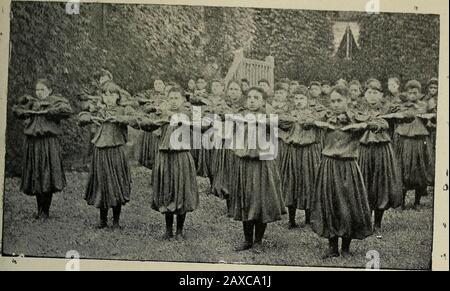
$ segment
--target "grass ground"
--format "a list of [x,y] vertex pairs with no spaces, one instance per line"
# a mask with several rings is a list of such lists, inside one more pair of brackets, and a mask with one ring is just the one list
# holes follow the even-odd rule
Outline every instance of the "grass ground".
[[[321,255],[325,250],[327,243],[325,239],[320,238],[308,228],[287,230],[287,216],[282,221],[268,225],[263,252],[258,254],[252,251],[236,252],[232,249],[242,240],[241,224],[226,217],[226,208],[225,203],[212,196],[207,195],[208,184],[204,178],[198,178],[200,192],[200,208],[187,216],[186,225],[187,241],[162,241],[164,220],[162,215],[152,210],[150,206],[151,188],[149,179],[150,171],[142,167],[133,167],[133,192],[132,201],[124,207],[121,222],[123,229],[114,231],[110,229],[98,230],[94,227],[98,221],[98,210],[88,206],[82,198],[88,173],[80,172],[67,173],[68,186],[64,192],[56,194],[52,207],[51,218],[47,221],[36,221],[31,218],[35,210],[35,197],[28,197],[18,191],[20,180],[16,178],[6,179],[5,184],[3,239],[3,255],[21,254],[40,257],[65,257],[68,250],[77,250],[82,258],[129,260],[148,260],[155,261],[264,264],[278,265],[351,267],[364,268],[367,262],[366,253],[372,249],[380,253],[380,267],[392,269],[429,269],[431,261],[432,235],[432,195],[424,197],[422,207],[418,210],[390,210],[385,214],[383,238],[379,239],[373,236],[365,240],[352,243],[352,256],[347,258],[337,258],[322,260]],[[299,213],[298,218],[299,222],[303,222],[303,213]],[[409,193],[408,203],[412,203],[413,193]]]

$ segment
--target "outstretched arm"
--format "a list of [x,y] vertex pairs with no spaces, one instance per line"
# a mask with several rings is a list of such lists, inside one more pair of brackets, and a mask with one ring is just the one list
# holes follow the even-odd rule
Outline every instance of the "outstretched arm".
[[72,113],[73,112],[70,104],[67,100],[59,100],[61,101],[57,101],[54,105],[47,109],[47,117],[50,117],[51,119],[60,120],[66,118],[68,118]]
[[83,111],[78,114],[78,123],[80,126],[84,126],[90,124],[95,124],[99,126],[101,126],[101,123],[105,120],[101,118],[94,115],[89,112]]

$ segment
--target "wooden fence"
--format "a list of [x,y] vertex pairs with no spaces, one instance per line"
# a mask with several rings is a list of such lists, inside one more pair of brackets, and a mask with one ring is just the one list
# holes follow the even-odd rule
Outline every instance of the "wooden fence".
[[257,85],[260,79],[267,79],[272,89],[274,84],[274,58],[271,56],[266,57],[264,61],[245,58],[242,50],[237,50],[235,54],[233,62],[224,80],[225,85],[231,80],[238,81],[244,78],[248,79],[251,87]]

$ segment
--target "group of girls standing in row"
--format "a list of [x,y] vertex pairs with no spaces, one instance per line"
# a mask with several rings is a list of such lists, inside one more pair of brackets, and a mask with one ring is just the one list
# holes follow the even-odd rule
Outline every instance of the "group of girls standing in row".
[[[143,132],[140,163],[152,170],[152,208],[165,216],[165,240],[174,237],[173,225],[176,216],[176,239],[185,239],[184,230],[185,215],[199,207],[199,196],[196,177],[200,175],[209,179],[212,194],[226,201],[228,215],[243,223],[244,241],[235,250],[255,249],[260,252],[267,224],[281,219],[287,208],[289,215],[289,228],[296,228],[296,210],[304,210],[306,223],[319,235],[329,240],[329,246],[323,258],[349,255],[351,239],[364,239],[375,232],[380,235],[383,212],[391,208],[405,207],[406,191],[415,190],[415,207],[419,206],[421,197],[425,195],[427,186],[432,184],[434,161],[434,142],[429,138],[435,136],[437,89],[437,80],[433,79],[428,83],[429,94],[422,96],[420,83],[414,80],[406,82],[404,93],[400,92],[398,79],[392,78],[388,82],[389,94],[383,94],[382,84],[377,79],[369,79],[363,88],[357,81],[340,80],[332,87],[326,83],[312,82],[309,87],[282,80],[274,86],[273,94],[268,80],[260,80],[258,86],[250,87],[247,80],[232,81],[225,87],[221,80],[212,80],[209,85],[201,76],[196,82],[191,80],[186,92],[175,84],[166,84],[160,79],[154,81],[154,89],[132,96],[113,82],[111,73],[105,71],[101,78],[98,94],[84,96],[82,112],[78,114],[79,125],[89,125],[94,129],[92,138],[93,150],[89,176],[84,197],[88,204],[97,207],[100,212],[100,228],[107,227],[108,209],[113,209],[113,228],[119,228],[121,208],[131,199],[131,178],[129,164],[123,148],[127,142],[129,126]],[[22,96],[14,109],[16,116],[24,120],[25,148],[21,189],[26,194],[36,196],[38,208],[36,218],[48,218],[52,194],[62,190],[66,183],[62,166],[61,149],[57,137],[61,133],[60,120],[73,114],[67,99],[53,93],[51,84],[46,80],[37,80],[35,96]],[[189,144],[184,147],[174,147],[171,143],[171,134],[183,123],[191,128],[198,126],[201,132],[212,126],[212,117],[200,125],[182,120],[176,125],[169,123],[174,114],[181,113],[191,117],[193,106],[199,106],[205,114],[214,114],[223,118],[225,114],[238,113],[234,121],[244,123],[247,135],[257,127],[247,125],[267,126],[268,120],[250,120],[247,114],[277,114],[279,119],[278,152],[275,159],[261,159],[265,149],[248,149],[248,139],[244,140],[244,149],[229,147],[218,149],[191,149]],[[233,143],[233,139],[224,134],[222,143]],[[338,238],[342,238],[342,250],[338,250]],[[372,211],[375,217],[372,225]]]

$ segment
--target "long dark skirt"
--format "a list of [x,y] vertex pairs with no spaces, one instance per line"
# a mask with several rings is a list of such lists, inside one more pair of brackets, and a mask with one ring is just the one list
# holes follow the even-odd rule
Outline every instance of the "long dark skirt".
[[235,167],[235,163],[234,165],[233,162],[236,157],[231,149],[219,149],[214,151],[212,159],[212,165],[214,169],[213,171],[214,175],[212,189],[212,193],[217,197],[223,199],[228,199],[230,196],[232,187],[231,183],[235,183],[232,178]]
[[162,213],[167,213],[182,214],[195,210],[199,204],[199,196],[196,178],[196,174],[195,165],[190,151],[159,151],[155,162],[155,166],[152,173],[153,187],[152,208]]
[[339,237],[345,237],[355,239],[364,239],[372,234],[371,213],[366,190],[360,170],[356,161],[349,159],[336,159],[328,157],[322,157],[317,176],[316,183],[316,189],[312,207],[311,221],[313,230],[319,235],[326,238]]
[[142,141],[141,151],[140,156],[140,161],[139,159],[140,164],[147,168],[152,169],[155,162],[155,158],[157,154],[159,145],[159,140],[160,140],[159,136],[154,133],[155,132],[150,132],[144,131]]
[[282,173],[283,163],[284,163],[287,149],[287,145],[283,140],[279,139],[278,142],[278,154],[275,160],[276,161],[281,177]]
[[196,168],[197,172],[197,175],[203,177],[208,177],[208,178],[213,176],[212,161],[213,149],[205,149],[203,148],[198,150],[198,155]]
[[396,208],[400,206],[402,202],[402,186],[400,173],[397,161],[395,157],[394,152],[390,143],[380,143],[368,145],[360,144],[360,152],[358,161],[367,191],[371,210],[386,210],[390,208]]
[[[200,149],[196,149],[192,148],[191,151],[190,151],[194,161],[196,168],[197,169],[198,161],[199,159],[199,155]],[[196,171],[198,172],[197,170]]]
[[22,165],[21,187],[21,191],[28,195],[32,196],[43,193],[54,193],[63,190],[66,185],[65,175],[62,162],[60,141],[54,136],[36,137],[26,135],[24,143],[24,155]]
[[315,181],[320,163],[321,153],[321,146],[318,142],[310,145],[304,146],[287,145],[283,165],[282,174],[281,174],[285,203],[287,207],[295,207],[302,210],[309,210],[311,205],[311,199],[314,194],[315,188]]
[[121,205],[124,205],[130,201],[131,187],[131,173],[127,159],[122,147],[115,147],[99,148],[95,147],[92,160],[91,167],[86,190],[84,198],[90,206],[92,205],[98,208],[103,208],[107,209]]
[[396,154],[400,168],[404,190],[407,190],[425,187],[432,184],[434,174],[433,169],[432,154],[430,138],[427,136],[421,136],[411,137],[399,136],[397,143]]
[[232,214],[235,220],[244,221],[258,221],[264,223],[270,223],[281,219],[282,214],[286,213],[285,207],[281,191],[279,172],[276,161],[263,161],[256,159],[236,158],[236,166],[237,171],[235,177],[235,188],[231,198]]

